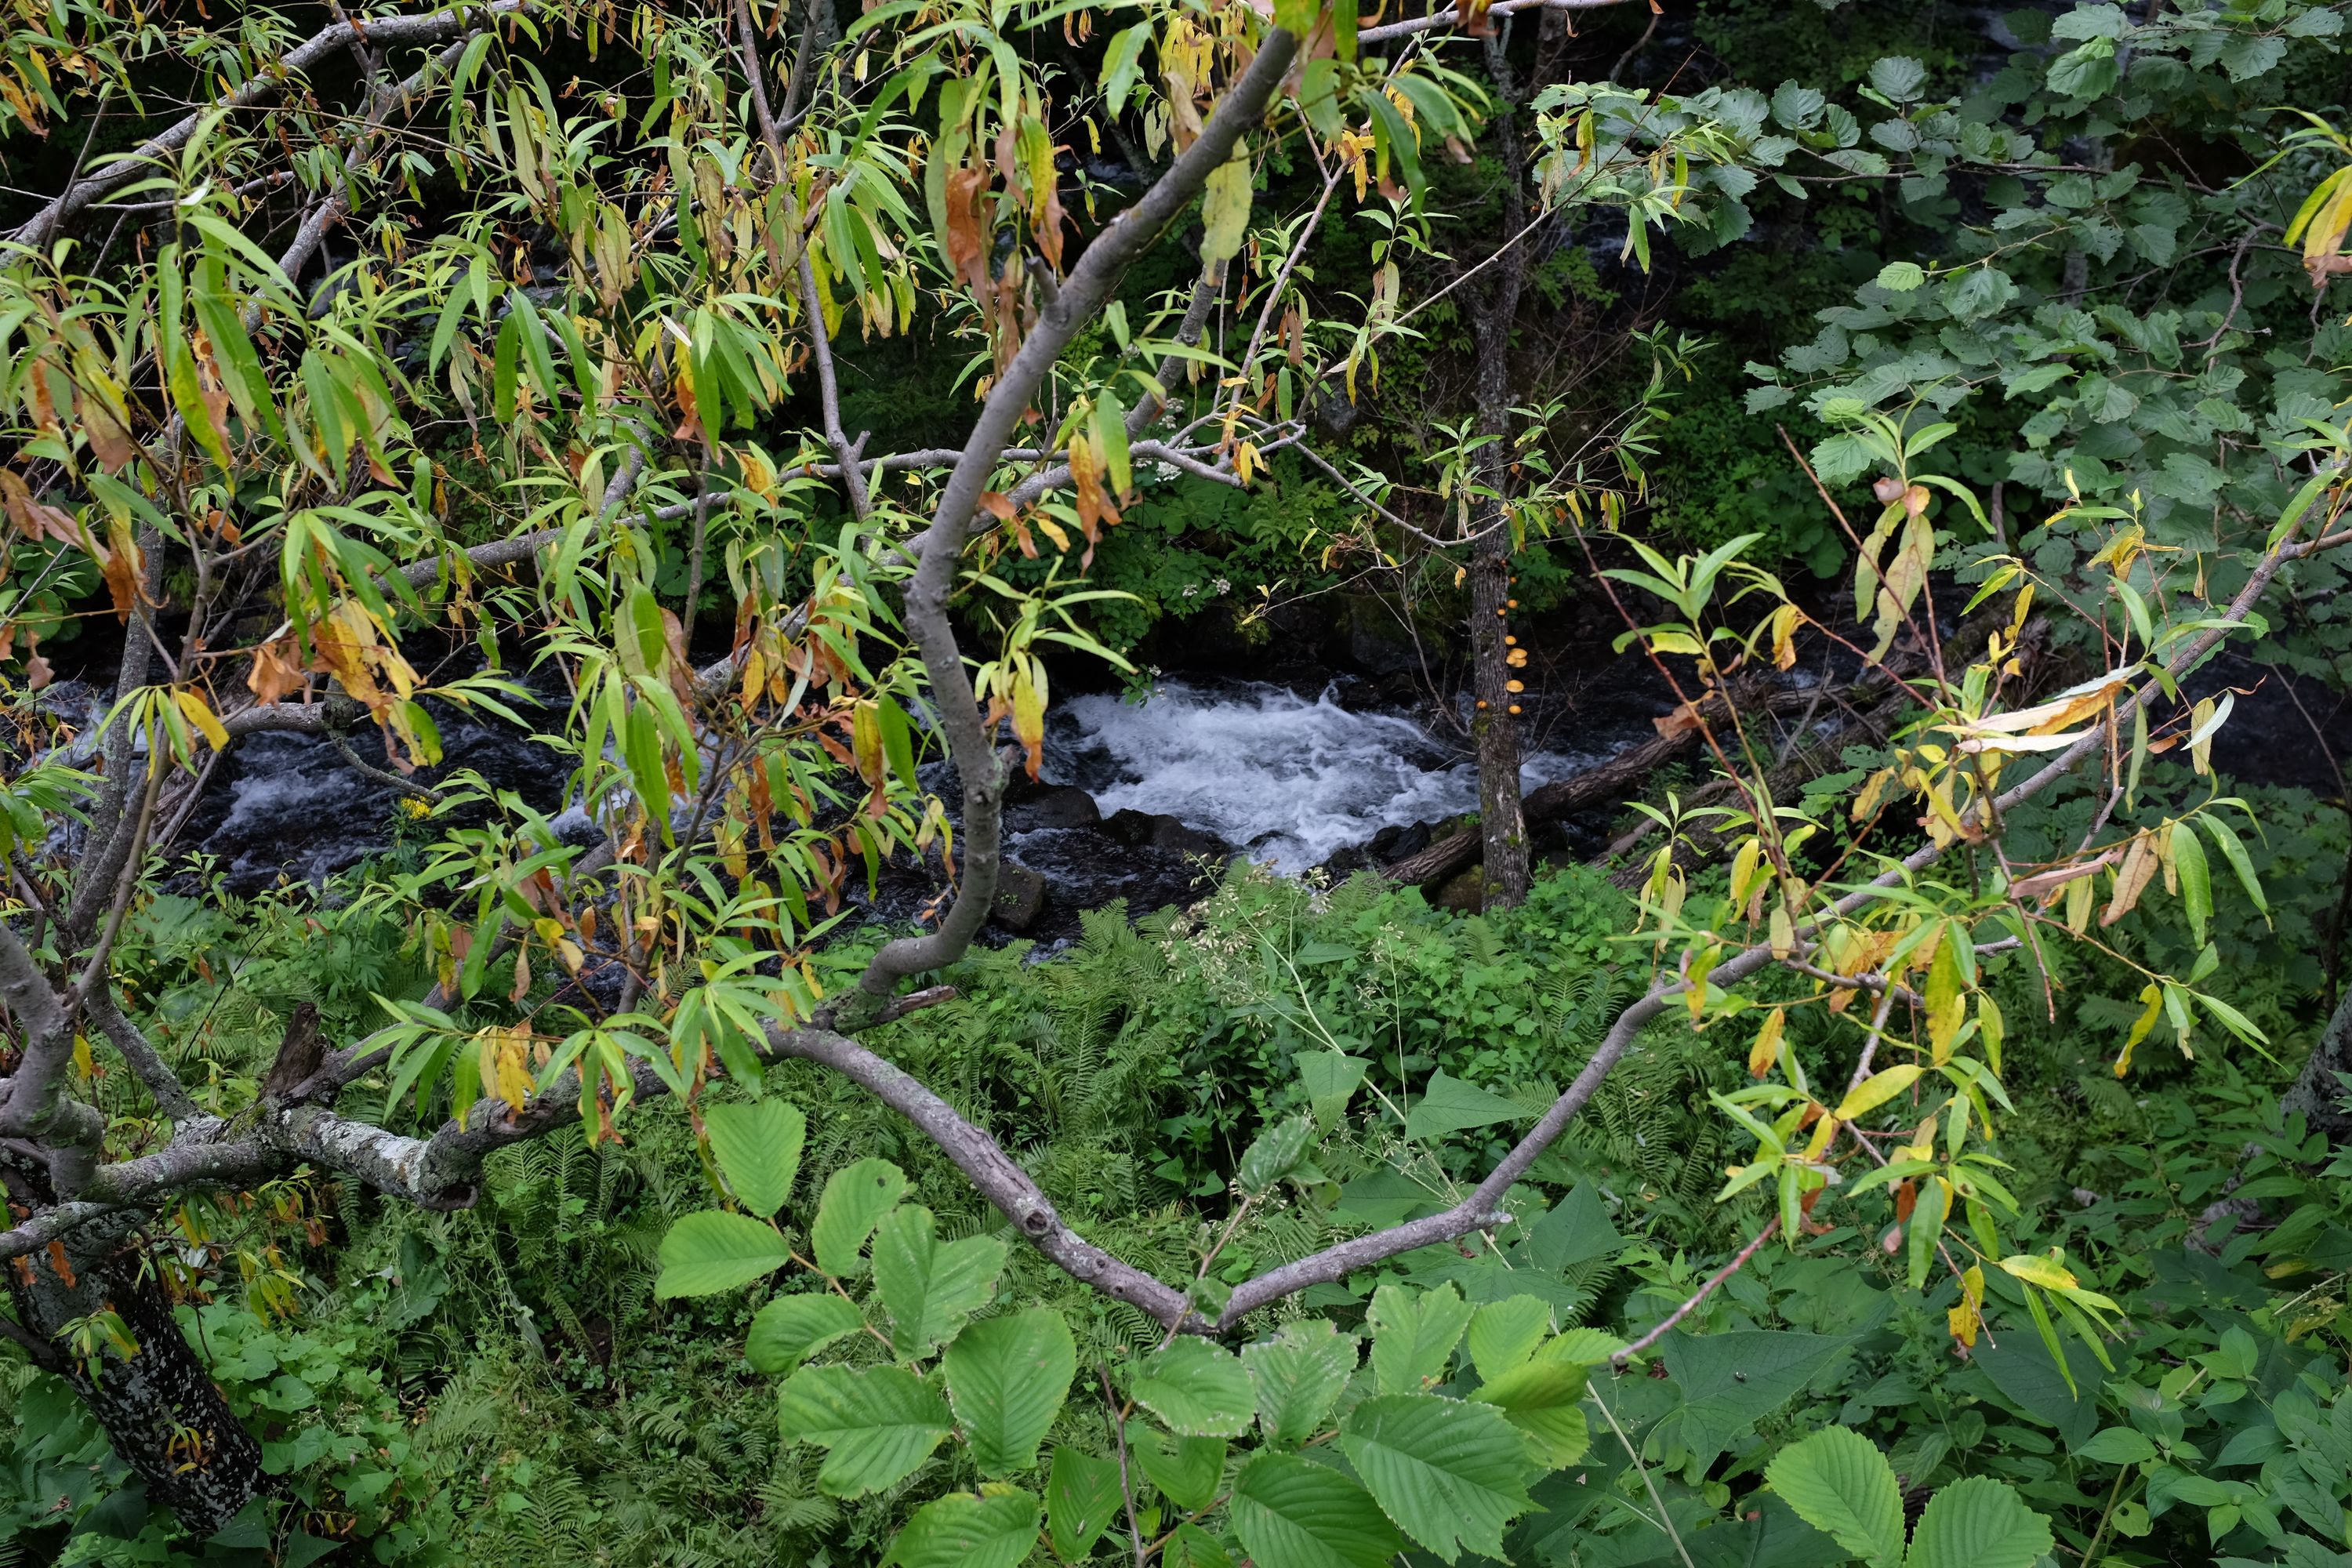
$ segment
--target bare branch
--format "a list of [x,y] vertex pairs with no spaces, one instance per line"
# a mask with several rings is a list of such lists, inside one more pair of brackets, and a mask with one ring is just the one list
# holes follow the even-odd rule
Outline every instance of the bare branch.
[[1780,1222],[1776,1216],[1725,1266],[1706,1279],[1698,1289],[1650,1331],[1610,1357],[1611,1365],[1620,1368],[1662,1339],[1744,1266],[1779,1230]]
[[184,147],[206,119],[222,110],[251,107],[277,92],[319,62],[348,48],[362,36],[374,47],[428,42],[478,26],[484,20],[529,11],[534,0],[486,0],[482,3],[424,15],[370,18],[358,25],[346,21],[331,25],[211,105],[192,113],[137,148],[78,181],[15,231],[11,238],[30,247],[43,247],[77,212],[144,173],[168,168],[168,155]]
[[[1450,8],[1429,15],[1360,30],[1357,35],[1358,44],[1379,43],[1451,25],[1460,20],[1459,9]],[[1627,0],[1498,0],[1486,10],[1487,16],[1505,16],[1523,11],[1557,11],[1569,12],[1605,8],[1623,3]]]

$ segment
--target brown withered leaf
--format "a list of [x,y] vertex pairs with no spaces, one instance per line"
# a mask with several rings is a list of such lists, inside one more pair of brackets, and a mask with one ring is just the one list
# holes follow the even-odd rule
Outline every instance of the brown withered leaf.
[[278,704],[289,692],[304,685],[305,673],[294,638],[289,635],[262,645],[254,650],[252,668],[248,673],[247,684],[260,705]]
[[143,590],[143,553],[124,523],[117,521],[111,531],[111,548],[100,558],[101,570],[119,620],[126,624],[133,609],[142,600]]
[[51,684],[54,679],[53,668],[44,656],[36,651],[29,654],[26,667],[26,689],[31,691],[39,691]]
[[78,418],[97,458],[110,472],[119,473],[134,461],[138,453],[126,429],[103,397],[86,394],[77,386],[74,395],[74,405]]
[[973,289],[985,291],[991,284],[986,258],[987,227],[981,212],[981,202],[988,188],[990,174],[985,167],[967,166],[950,173],[945,184],[949,259],[954,274]]

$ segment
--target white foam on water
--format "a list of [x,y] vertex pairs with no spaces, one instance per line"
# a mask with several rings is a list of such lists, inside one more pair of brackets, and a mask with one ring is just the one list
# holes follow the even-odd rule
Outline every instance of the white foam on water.
[[[1237,683],[1212,688],[1168,679],[1140,705],[1105,693],[1081,696],[1058,706],[1064,731],[1055,737],[1073,781],[1090,790],[1106,814],[1125,808],[1176,817],[1244,849],[1252,858],[1289,873],[1303,871],[1391,826],[1437,820],[1470,810],[1476,805],[1475,764],[1404,716],[1343,709],[1328,689],[1314,700],[1270,683]],[[1527,788],[1572,771],[1582,760],[1549,752],[1528,756],[1521,772]]]

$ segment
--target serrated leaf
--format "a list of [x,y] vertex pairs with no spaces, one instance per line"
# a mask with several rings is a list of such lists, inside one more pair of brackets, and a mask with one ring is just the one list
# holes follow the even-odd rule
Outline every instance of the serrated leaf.
[[1225,1438],[1171,1436],[1159,1433],[1139,1418],[1130,1418],[1123,1431],[1130,1458],[1149,1481],[1178,1507],[1193,1511],[1206,1508],[1215,1497],[1223,1469],[1228,1443]]
[[1235,1480],[1231,1509],[1234,1530],[1257,1568],[1381,1568],[1406,1544],[1364,1488],[1336,1470],[1291,1454],[1260,1453],[1244,1467]]
[[1590,1444],[1589,1424],[1580,1407],[1589,1384],[1584,1364],[1547,1355],[1526,1363],[1485,1384],[1472,1397],[1498,1408],[1508,1421],[1536,1444],[1552,1467],[1566,1467],[1582,1457]]
[[1133,1397],[1175,1432],[1182,1436],[1228,1437],[1239,1435],[1255,1416],[1255,1395],[1243,1363],[1234,1353],[1201,1339],[1185,1336],[1156,1351],[1142,1362],[1129,1388]]
[[1900,1493],[1892,1466],[1871,1440],[1849,1429],[1832,1426],[1782,1450],[1767,1467],[1767,1481],[1801,1518],[1874,1568],[1897,1568],[1903,1560],[1904,1521]]
[[1287,1324],[1273,1339],[1244,1347],[1240,1356],[1255,1389],[1260,1428],[1268,1442],[1299,1443],[1318,1430],[1358,1365],[1360,1347],[1352,1337],[1342,1337],[1327,1319],[1306,1319]]
[[942,1360],[949,1398],[982,1474],[1000,1476],[1034,1468],[1038,1448],[1061,1409],[1076,1369],[1076,1349],[1069,1329],[1059,1313],[1042,1306],[971,1324],[947,1348]]
[[1530,1505],[1526,1488],[1532,1468],[1516,1428],[1494,1406],[1425,1394],[1392,1394],[1368,1399],[1349,1413],[1338,1440],[1381,1509],[1407,1533],[1449,1563],[1466,1547],[1482,1556],[1501,1556],[1503,1526]]
[[864,1318],[854,1304],[835,1294],[813,1292],[782,1297],[769,1303],[756,1314],[748,1331],[745,1347],[746,1359],[756,1370],[768,1374],[787,1374],[819,1348],[864,1327]]
[[761,1278],[791,1260],[791,1248],[785,1238],[766,1224],[745,1215],[715,1210],[684,1215],[666,1233],[659,1249],[660,1272],[654,1289],[657,1300],[712,1294],[741,1287]]
[[2046,1519],[2028,1508],[2011,1486],[1987,1478],[1971,1476],[1941,1488],[1927,1502],[1916,1529],[1906,1568],[2030,1568],[2053,1549],[2053,1537]]
[[1906,261],[1889,262],[1880,270],[1875,280],[1879,287],[1895,292],[1907,292],[1921,287],[1927,275],[1917,264]]
[[786,1203],[798,1171],[805,1136],[805,1116],[795,1105],[768,1098],[755,1102],[709,1106],[702,1115],[714,1153],[730,1189],[748,1210],[764,1219],[773,1215]]
[[1122,1500],[1118,1466],[1115,1459],[1088,1455],[1062,1444],[1055,1448],[1048,1478],[1045,1503],[1050,1542],[1056,1555],[1072,1562],[1084,1559],[1115,1517]]
[[982,1494],[955,1491],[926,1504],[910,1518],[879,1563],[885,1568],[1017,1568],[1035,1544],[1040,1510],[1037,1498],[1024,1490],[1002,1487]]
[[779,1427],[786,1443],[813,1442],[830,1450],[819,1474],[819,1488],[830,1496],[855,1497],[887,1489],[911,1474],[950,1433],[953,1422],[944,1399],[920,1379],[903,1368],[882,1365],[860,1373],[837,1365],[803,1366],[779,1390]]
[[973,1313],[988,1303],[1007,1260],[1006,1244],[992,1237],[974,1237],[946,1243],[937,1242],[935,1217],[927,1207],[908,1204],[887,1214],[876,1228],[871,1256],[877,1290],[893,1320],[892,1350],[903,1362],[926,1358],[958,1331]]
[[1481,1378],[1492,1381],[1528,1360],[1550,1331],[1552,1309],[1549,1302],[1538,1297],[1519,1294],[1481,1307],[1471,1320],[1467,1332],[1467,1350]]
[[1407,1286],[1385,1285],[1377,1290],[1367,1320],[1374,1332],[1371,1360],[1381,1394],[1418,1393],[1444,1380],[1452,1352],[1467,1325],[1473,1310],[1450,1283],[1419,1294]]
[[904,1173],[887,1161],[868,1158],[838,1170],[826,1182],[809,1236],[819,1269],[836,1278],[852,1278],[865,1270],[862,1248],[885,1215],[896,1206],[907,1188]]

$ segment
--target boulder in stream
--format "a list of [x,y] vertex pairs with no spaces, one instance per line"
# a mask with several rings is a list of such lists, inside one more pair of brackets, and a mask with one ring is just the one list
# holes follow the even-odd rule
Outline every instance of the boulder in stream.
[[1036,923],[1046,901],[1046,880],[1041,873],[1007,857],[1000,864],[992,915],[997,924],[1017,933],[1028,932]]
[[1122,808],[1102,821],[1102,830],[1115,840],[1129,845],[1166,849],[1184,854],[1222,857],[1231,852],[1231,847],[1213,834],[1190,826],[1174,816]]

